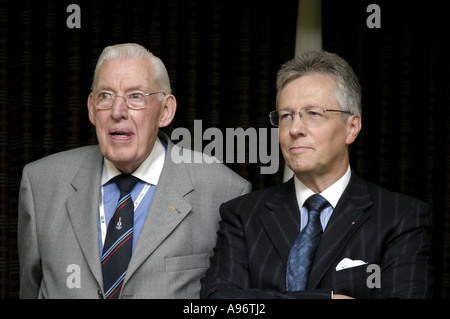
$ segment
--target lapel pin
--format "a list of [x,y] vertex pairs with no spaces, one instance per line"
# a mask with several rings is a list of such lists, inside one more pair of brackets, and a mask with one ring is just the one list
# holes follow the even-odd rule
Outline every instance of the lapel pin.
[[169,209],[170,211],[175,212],[178,210],[173,206],[170,206]]
[[355,224],[354,220],[351,224],[351,225],[355,225]]

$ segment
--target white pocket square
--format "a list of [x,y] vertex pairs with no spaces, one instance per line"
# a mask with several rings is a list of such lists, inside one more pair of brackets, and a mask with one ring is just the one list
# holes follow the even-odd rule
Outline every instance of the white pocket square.
[[336,267],[336,271],[338,271],[350,268],[355,267],[366,264],[368,263],[361,260],[354,260],[347,258],[343,258]]

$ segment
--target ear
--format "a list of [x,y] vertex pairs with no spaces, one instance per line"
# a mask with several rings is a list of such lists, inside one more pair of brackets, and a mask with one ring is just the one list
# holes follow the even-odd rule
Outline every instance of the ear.
[[90,93],[88,97],[87,105],[88,109],[89,119],[91,123],[95,126],[95,107],[92,100],[92,93]]
[[362,124],[361,117],[357,115],[352,115],[348,118],[347,123],[347,134],[346,143],[347,145],[351,145],[356,139],[359,134],[360,130],[361,132]]
[[164,104],[162,112],[159,123],[159,127],[165,127],[169,125],[172,121],[174,117],[176,112],[177,104],[175,96],[171,94],[169,94],[165,96],[164,100]]

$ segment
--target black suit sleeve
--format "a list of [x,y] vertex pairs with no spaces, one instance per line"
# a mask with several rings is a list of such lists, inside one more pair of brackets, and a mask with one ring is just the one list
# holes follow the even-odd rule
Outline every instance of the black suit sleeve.
[[391,231],[386,237],[384,244],[384,249],[380,263],[381,269],[381,289],[375,289],[374,298],[405,298],[407,299],[428,298],[432,297],[433,291],[433,277],[431,263],[431,244],[430,239],[431,217],[432,215],[429,206],[419,201],[406,197],[399,197],[396,204],[392,204],[395,207],[393,219],[391,226]]
[[249,269],[247,245],[245,236],[244,225],[245,221],[242,220],[237,208],[230,203],[226,203],[221,206],[220,211],[222,219],[220,225],[216,247],[212,258],[210,267],[206,273],[206,277],[202,279],[202,286],[200,298],[211,298],[216,299],[220,298],[229,299],[255,299],[264,298],[268,299],[291,298],[325,298],[329,299],[331,296],[331,291],[323,291],[319,290],[310,292],[281,292],[277,290],[268,288],[260,287],[255,288],[251,281],[251,274]]

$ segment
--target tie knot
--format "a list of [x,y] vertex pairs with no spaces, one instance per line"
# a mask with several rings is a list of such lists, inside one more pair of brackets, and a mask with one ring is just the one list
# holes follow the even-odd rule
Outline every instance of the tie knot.
[[121,193],[121,197],[122,197],[130,193],[133,188],[139,180],[139,179],[135,177],[130,174],[122,174],[117,176],[112,180],[115,182],[119,189]]
[[320,212],[326,207],[330,204],[329,203],[323,196],[316,194],[315,194],[311,196],[305,201],[304,205],[308,210],[309,211],[316,211]]

